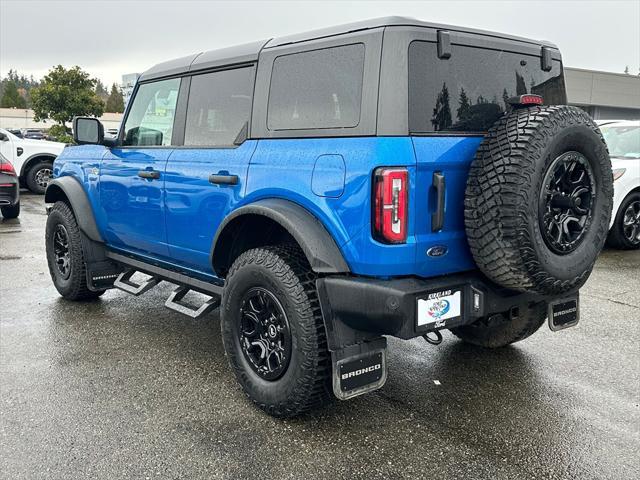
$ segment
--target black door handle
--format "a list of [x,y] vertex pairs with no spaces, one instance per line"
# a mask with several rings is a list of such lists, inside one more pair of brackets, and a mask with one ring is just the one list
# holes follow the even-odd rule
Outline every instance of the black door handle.
[[210,174],[209,177],[209,182],[213,184],[224,185],[238,185],[238,175],[220,174]]
[[443,229],[445,210],[445,176],[440,172],[433,172],[432,186],[435,190],[436,196],[436,207],[435,211],[431,216],[431,228],[433,232],[437,232]]
[[151,170],[142,170],[138,172],[138,176],[142,178],[153,180],[154,179],[159,179],[160,177],[160,173],[159,171]]

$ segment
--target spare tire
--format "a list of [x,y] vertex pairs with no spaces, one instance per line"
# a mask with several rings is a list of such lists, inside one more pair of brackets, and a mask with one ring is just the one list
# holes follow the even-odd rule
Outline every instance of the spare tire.
[[492,281],[506,288],[543,294],[558,294],[579,288],[587,279],[606,238],[611,215],[613,187],[611,164],[605,142],[597,126],[585,112],[575,107],[563,106],[547,106],[516,109],[504,115],[489,131],[479,147],[470,168],[465,195],[465,228],[472,255],[480,270]]

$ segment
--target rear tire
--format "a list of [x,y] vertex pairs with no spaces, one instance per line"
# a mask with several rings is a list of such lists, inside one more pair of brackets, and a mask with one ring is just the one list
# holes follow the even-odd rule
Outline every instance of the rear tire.
[[84,254],[82,246],[81,233],[71,208],[65,202],[59,201],[54,204],[47,218],[45,240],[47,261],[51,277],[55,287],[62,297],[69,300],[81,300],[94,299],[102,295],[106,290],[93,291],[88,288]]
[[20,213],[20,204],[19,202],[12,206],[4,206],[0,208],[0,211],[5,219],[14,219],[18,217]]
[[248,398],[268,414],[278,417],[293,417],[320,406],[331,399],[331,361],[315,285],[315,277],[305,257],[297,246],[270,246],[250,250],[240,255],[233,264],[227,276],[221,309],[221,329],[224,346],[231,367]]
[[521,307],[517,317],[510,319],[508,313],[502,314],[497,314],[482,318],[471,324],[451,329],[452,333],[465,342],[478,346],[488,348],[499,348],[525,339],[537,331],[545,322],[547,315],[547,305],[544,301],[525,307]]
[[608,237],[608,245],[614,248],[628,250],[640,248],[640,191],[636,191],[628,195],[621,204],[616,216]]
[[35,194],[44,194],[47,186],[52,174],[53,167],[51,162],[42,161],[31,167],[26,175],[26,184],[28,189]]

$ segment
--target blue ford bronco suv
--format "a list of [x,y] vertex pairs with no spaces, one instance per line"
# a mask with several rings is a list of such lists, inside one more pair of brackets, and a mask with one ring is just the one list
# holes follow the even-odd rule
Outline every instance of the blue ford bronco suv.
[[[553,44],[495,33],[391,17],[201,53],[159,64],[142,74],[129,102],[117,140],[106,138],[97,119],[75,118],[74,135],[79,146],[66,148],[54,163],[54,177],[47,189],[46,251],[52,280],[60,295],[70,300],[92,299],[115,287],[139,296],[163,280],[177,285],[165,306],[198,319],[219,306],[223,344],[230,364],[247,396],[269,414],[284,417],[298,415],[334,397],[345,399],[382,387],[386,378],[386,335],[408,340],[419,336],[438,344],[446,328],[463,341],[489,348],[508,345],[532,335],[548,319],[552,331],[578,323],[578,290],[588,277],[606,237],[612,202],[612,173],[606,146],[596,125],[583,110],[567,106],[561,54]],[[190,290],[206,295],[200,306],[184,298]]]

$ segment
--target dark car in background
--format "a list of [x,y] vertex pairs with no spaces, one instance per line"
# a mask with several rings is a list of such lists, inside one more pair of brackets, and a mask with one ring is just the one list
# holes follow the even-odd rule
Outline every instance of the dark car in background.
[[38,129],[24,129],[22,133],[23,133],[23,138],[28,139],[40,140],[44,140],[46,139],[46,135],[45,134],[42,130]]
[[0,154],[0,211],[5,219],[18,218],[20,211],[19,188],[19,181],[15,171],[12,165],[5,157]]

